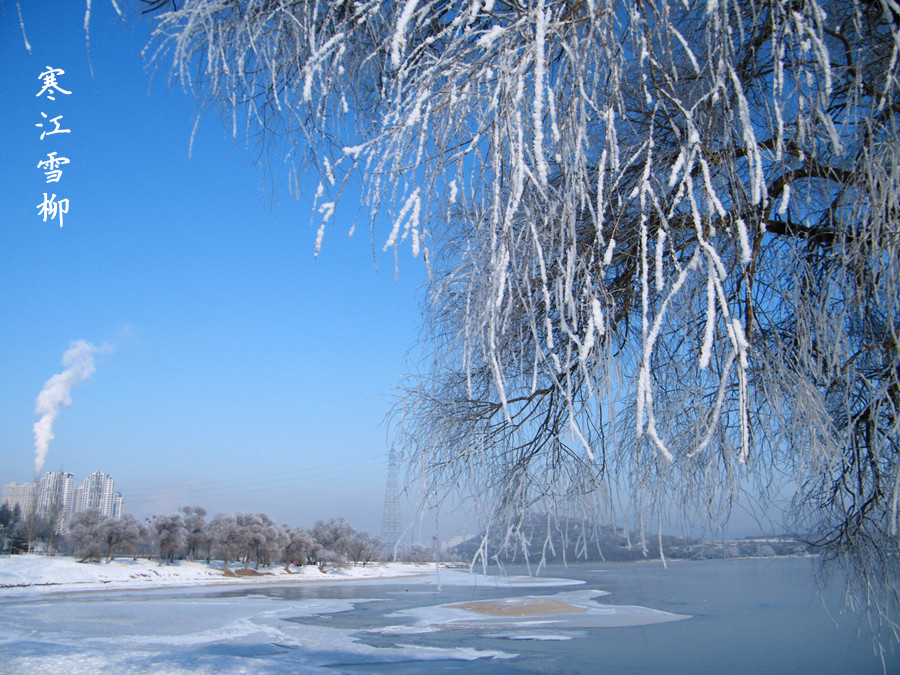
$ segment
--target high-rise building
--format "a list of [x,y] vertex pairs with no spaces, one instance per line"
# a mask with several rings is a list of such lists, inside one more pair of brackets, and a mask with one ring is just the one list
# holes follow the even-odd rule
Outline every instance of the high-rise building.
[[124,498],[119,492],[115,492],[113,502],[113,513],[112,517],[116,519],[121,519],[124,513]]
[[36,514],[42,518],[54,521],[59,532],[66,532],[74,515],[82,511],[95,510],[104,516],[120,519],[124,513],[124,498],[115,488],[115,483],[111,476],[98,471],[88,476],[81,485],[76,485],[73,474],[62,472],[46,472],[38,483],[10,483],[3,487],[1,503],[6,503],[12,511],[17,504],[23,517],[29,517]]
[[81,487],[77,490],[76,511],[96,510],[102,515],[109,517],[120,517],[124,503],[120,494],[115,491],[115,484],[111,476],[98,471],[88,476],[84,481]]
[[20,512],[23,517],[30,513],[34,505],[36,487],[34,483],[19,484],[14,482],[4,486],[2,494],[2,503],[5,503],[12,510],[19,505]]
[[75,510],[75,483],[73,474],[60,472],[46,472],[40,481],[37,495],[38,503],[37,511],[40,516],[53,523],[59,532],[66,532]]

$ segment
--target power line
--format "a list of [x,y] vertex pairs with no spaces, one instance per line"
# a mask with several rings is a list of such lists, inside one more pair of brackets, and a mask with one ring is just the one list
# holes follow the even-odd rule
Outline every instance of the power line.
[[128,505],[153,503],[162,498],[190,500],[208,497],[213,497],[297,488],[321,483],[330,478],[371,475],[372,471],[382,466],[385,455],[381,454],[358,460],[335,463],[330,465],[321,465],[315,469],[293,471],[285,473],[260,475],[252,479],[226,479],[222,480],[171,484],[154,487],[140,488],[128,491],[127,501]]
[[[188,490],[217,488],[222,489],[252,485],[263,485],[278,482],[292,481],[298,478],[306,478],[323,476],[343,472],[345,467],[352,467],[356,465],[372,465],[388,455],[384,453],[357,460],[353,460],[315,467],[308,469],[299,469],[259,475],[252,477],[242,477],[214,480],[193,481],[135,488],[129,489],[129,494],[140,493],[148,493],[160,490],[174,490],[179,489]],[[197,488],[202,481],[203,488]]]

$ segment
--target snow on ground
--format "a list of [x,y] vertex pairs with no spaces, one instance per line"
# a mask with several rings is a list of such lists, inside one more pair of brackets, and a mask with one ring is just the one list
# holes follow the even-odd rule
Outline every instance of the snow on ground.
[[256,584],[330,582],[354,580],[402,578],[427,572],[429,568],[403,563],[370,563],[365,566],[349,566],[325,571],[313,566],[293,567],[287,572],[283,566],[273,566],[259,570],[259,574],[244,575],[242,565],[229,565],[230,574],[226,575],[221,561],[205,562],[178,561],[160,566],[156,560],[116,558],[109,562],[79,562],[72,557],[32,555],[0,556],[0,597],[22,593],[138,589],[165,587],[187,587],[228,584]]
[[22,594],[82,591],[140,589],[230,585],[337,582],[359,580],[376,580],[387,581],[417,576],[424,584],[535,588],[573,585],[581,582],[561,579],[511,576],[487,576],[471,573],[467,570],[437,568],[433,565],[418,565],[410,563],[378,563],[329,569],[324,572],[313,566],[291,567],[289,571],[282,566],[273,566],[259,570],[259,575],[243,573],[243,566],[231,564],[226,575],[221,561],[205,562],[176,561],[169,565],[160,565],[156,560],[116,558],[109,562],[81,562],[65,556],[17,555],[0,557],[0,597]]

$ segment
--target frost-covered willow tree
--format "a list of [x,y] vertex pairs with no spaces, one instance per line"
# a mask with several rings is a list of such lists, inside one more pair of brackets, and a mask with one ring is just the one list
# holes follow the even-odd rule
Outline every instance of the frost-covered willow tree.
[[517,0],[297,1],[287,0],[187,0],[176,7],[158,1],[152,58],[174,62],[173,73],[205,102],[221,106],[234,130],[260,140],[274,163],[287,156],[295,170],[317,167],[317,251],[349,179],[360,179],[376,245],[423,255],[431,273],[423,334],[434,358],[408,380],[396,417],[402,446],[435,500],[464,491],[515,542],[527,539],[524,514],[602,505],[611,493],[625,494],[628,514],[698,518],[726,514],[740,488],[763,492],[789,481],[794,527],[824,554],[889,590],[897,580],[900,483],[900,224],[900,7],[895,0]]

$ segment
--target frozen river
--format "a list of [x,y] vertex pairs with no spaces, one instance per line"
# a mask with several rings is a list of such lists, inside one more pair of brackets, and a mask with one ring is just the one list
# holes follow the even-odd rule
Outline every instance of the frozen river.
[[665,570],[658,562],[612,565],[590,564],[551,568],[546,575],[567,580],[493,584],[456,571],[415,578],[294,586],[271,586],[59,594],[0,598],[0,671],[7,673],[247,672],[488,673],[514,672],[553,673],[865,673],[900,672],[900,655],[887,654],[885,672],[866,632],[858,636],[859,618],[840,611],[831,593],[824,608],[810,575],[812,565],[809,559],[760,559],[672,563]]

